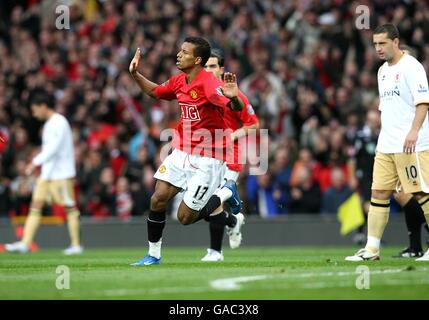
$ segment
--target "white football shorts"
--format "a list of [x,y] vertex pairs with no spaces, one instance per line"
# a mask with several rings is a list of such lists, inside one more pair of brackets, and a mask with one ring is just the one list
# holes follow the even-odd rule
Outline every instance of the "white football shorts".
[[197,211],[201,210],[215,191],[220,185],[224,176],[226,167],[225,162],[217,159],[186,153],[175,148],[170,155],[166,158],[158,169],[154,176],[155,179],[165,181],[175,186],[184,190],[184,195],[183,199],[186,205],[190,208]]

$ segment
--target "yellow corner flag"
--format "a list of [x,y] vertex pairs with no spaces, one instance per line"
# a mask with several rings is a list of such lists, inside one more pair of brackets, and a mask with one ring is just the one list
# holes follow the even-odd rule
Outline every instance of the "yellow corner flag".
[[343,236],[347,234],[365,223],[365,219],[360,200],[360,197],[358,193],[355,192],[340,205],[337,216],[340,223],[341,223],[341,227],[340,232]]

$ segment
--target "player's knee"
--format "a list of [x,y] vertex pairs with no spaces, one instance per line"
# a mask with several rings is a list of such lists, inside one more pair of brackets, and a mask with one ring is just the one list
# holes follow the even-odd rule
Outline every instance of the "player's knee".
[[166,209],[168,200],[164,195],[160,194],[154,193],[151,198],[150,208],[154,211],[161,211]]
[[194,218],[193,216],[186,213],[179,212],[178,215],[178,219],[182,225],[189,225],[193,223],[194,222]]
[[43,208],[44,203],[41,201],[35,201],[33,200],[30,205],[30,209],[38,210],[42,210]]
[[390,199],[392,192],[391,190],[372,190],[372,198],[373,198],[381,200],[386,200]]
[[68,217],[70,218],[71,217],[78,217],[80,216],[80,212],[77,208],[76,206],[66,206],[64,207]]

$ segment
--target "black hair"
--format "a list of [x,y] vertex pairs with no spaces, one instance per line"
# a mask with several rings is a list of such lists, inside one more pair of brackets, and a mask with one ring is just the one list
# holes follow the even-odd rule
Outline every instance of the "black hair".
[[36,91],[32,96],[30,100],[32,105],[41,105],[43,104],[47,106],[48,108],[53,109],[55,108],[55,104],[53,96],[44,91]]
[[389,23],[377,27],[374,31],[374,34],[378,34],[387,33],[387,38],[393,40],[396,38],[400,38],[398,29],[397,28],[394,24]]
[[211,52],[210,57],[217,58],[219,66],[222,67],[224,67],[224,60],[225,62],[224,56],[221,50],[219,49],[212,49]]
[[203,38],[199,37],[188,37],[183,41],[186,42],[191,43],[195,45],[194,54],[195,57],[201,57],[202,60],[200,64],[203,68],[204,67],[210,56],[211,52],[211,48],[209,42]]

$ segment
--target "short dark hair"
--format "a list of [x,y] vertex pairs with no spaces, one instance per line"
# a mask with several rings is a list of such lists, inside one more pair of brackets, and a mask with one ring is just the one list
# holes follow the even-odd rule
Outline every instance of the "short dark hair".
[[375,34],[387,33],[387,38],[393,40],[396,38],[400,38],[398,29],[397,28],[394,24],[389,23],[377,27],[374,31],[374,35]]
[[221,50],[219,49],[212,49],[211,52],[210,57],[217,58],[219,66],[222,67],[224,67],[224,56]]
[[47,106],[48,108],[53,109],[55,108],[55,104],[54,99],[52,95],[46,92],[42,91],[38,91],[33,94],[30,101],[32,105],[41,105],[43,104]]
[[203,38],[199,37],[186,37],[184,41],[185,42],[191,43],[195,45],[194,54],[195,57],[201,57],[202,60],[200,66],[204,67],[210,56],[211,52],[211,47],[208,41]]

